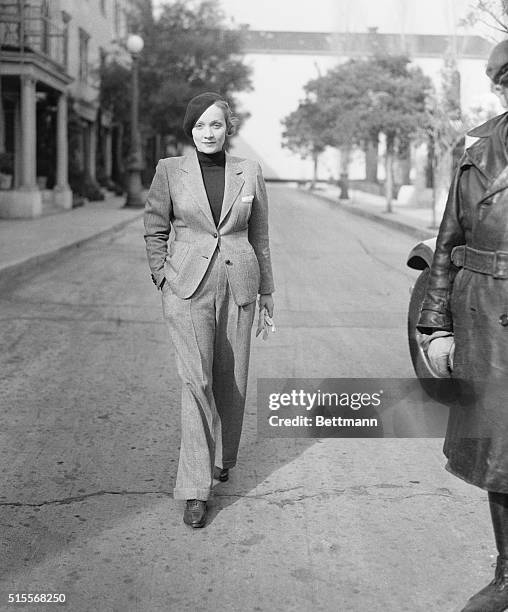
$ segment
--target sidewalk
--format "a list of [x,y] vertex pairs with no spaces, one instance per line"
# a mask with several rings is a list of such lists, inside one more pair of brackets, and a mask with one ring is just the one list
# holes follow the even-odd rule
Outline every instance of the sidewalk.
[[117,231],[143,214],[143,209],[124,209],[125,196],[109,196],[103,201],[91,202],[81,207],[55,214],[51,214],[34,219],[11,220],[13,219],[0,219],[0,279],[18,274],[31,267],[43,263],[67,250],[78,247],[86,242],[106,233]]
[[[8,220],[0,219],[0,276],[2,280],[48,260],[69,249],[75,248],[103,234],[116,231],[143,215],[142,209],[124,209],[125,196],[109,196],[105,201],[91,202],[82,207],[65,212],[27,220]],[[437,234],[437,230],[428,229],[431,224],[431,210],[427,208],[416,208],[394,204],[394,213],[384,213],[385,202],[383,197],[356,191],[350,191],[351,198],[350,202],[339,202],[339,188],[332,186],[327,186],[309,193],[325,200],[353,214],[367,218],[402,231],[420,240],[431,238]]]
[[406,205],[398,205],[395,199],[392,204],[393,213],[385,213],[386,204],[385,197],[354,190],[349,190],[350,198],[348,202],[339,200],[340,189],[335,186],[325,186],[309,193],[333,203],[353,214],[367,218],[402,231],[420,240],[424,240],[437,236],[438,228],[431,228],[432,222],[432,210],[428,208],[418,208]]

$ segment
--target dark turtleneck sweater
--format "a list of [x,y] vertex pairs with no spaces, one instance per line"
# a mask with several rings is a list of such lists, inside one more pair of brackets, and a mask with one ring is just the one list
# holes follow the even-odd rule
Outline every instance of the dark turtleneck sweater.
[[218,226],[220,218],[224,194],[225,184],[225,152],[221,151],[211,154],[207,154],[197,150],[197,155],[204,183],[205,189],[216,226]]

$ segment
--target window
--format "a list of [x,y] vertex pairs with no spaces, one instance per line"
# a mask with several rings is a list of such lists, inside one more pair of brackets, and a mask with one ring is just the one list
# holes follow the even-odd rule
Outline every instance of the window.
[[88,61],[89,43],[90,35],[81,28],[79,30],[79,78],[81,82],[86,82],[88,78],[88,70],[89,66]]
[[51,34],[50,29],[51,25],[50,22],[50,18],[49,5],[47,0],[43,0],[40,7],[41,13],[41,52],[47,55],[50,55],[50,38]]
[[72,17],[66,12],[62,10],[63,36],[63,46],[62,53],[63,55],[62,62],[65,68],[68,69],[69,51],[69,24]]

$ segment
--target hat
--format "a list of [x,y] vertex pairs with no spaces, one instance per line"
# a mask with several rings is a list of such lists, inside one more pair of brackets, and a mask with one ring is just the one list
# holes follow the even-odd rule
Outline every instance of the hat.
[[216,102],[223,99],[219,94],[212,92],[205,92],[194,97],[190,100],[187,106],[183,122],[183,132],[190,138],[192,138],[192,130],[196,122],[205,111],[208,108]]
[[508,39],[497,44],[492,50],[489,57],[486,69],[487,76],[497,85],[508,76]]

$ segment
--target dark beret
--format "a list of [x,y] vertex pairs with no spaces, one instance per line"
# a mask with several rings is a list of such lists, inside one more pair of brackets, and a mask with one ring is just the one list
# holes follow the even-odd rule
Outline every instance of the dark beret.
[[183,122],[183,131],[188,137],[192,139],[192,130],[196,122],[206,109],[219,100],[224,100],[219,94],[212,92],[206,92],[196,96],[190,100],[187,106]]
[[493,82],[494,84],[498,84],[508,76],[508,39],[497,44],[492,50],[489,57],[486,69],[486,73]]

